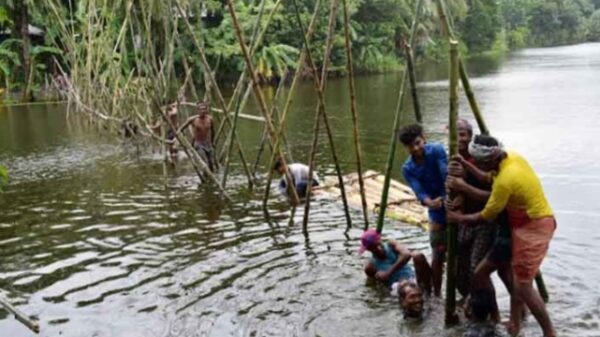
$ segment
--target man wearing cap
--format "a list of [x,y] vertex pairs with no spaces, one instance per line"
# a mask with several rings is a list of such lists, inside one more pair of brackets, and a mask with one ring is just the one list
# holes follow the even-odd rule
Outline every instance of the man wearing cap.
[[[469,146],[469,152],[483,171],[473,171],[478,180],[493,182],[491,194],[483,211],[469,214],[463,214],[451,210],[447,212],[448,220],[468,224],[474,224],[484,220],[490,222],[506,209],[512,232],[512,256],[513,290],[511,297],[511,316],[509,327],[511,334],[518,335],[525,303],[542,328],[545,337],[556,336],[555,331],[541,296],[533,287],[532,283],[546,254],[556,226],[553,212],[546,199],[540,180],[526,160],[515,152],[505,151],[499,142],[493,137],[480,135],[476,137]],[[493,178],[488,171],[497,171],[497,176]]]
[[441,289],[446,246],[446,237],[445,233],[446,217],[444,205],[445,193],[445,185],[448,164],[446,152],[443,146],[438,143],[428,143],[423,133],[423,128],[418,124],[412,124],[403,128],[399,135],[399,139],[410,154],[403,166],[402,171],[404,178],[411,187],[419,201],[428,208],[430,245],[432,250],[432,258],[431,265],[434,295],[441,296]]
[[[408,249],[399,243],[393,240],[389,240],[384,244],[381,239],[381,234],[374,229],[364,231],[361,237],[361,247],[359,252],[369,251],[372,255],[365,263],[364,270],[367,276],[383,284],[392,289],[393,293],[398,293],[400,304],[406,316],[419,317],[423,308],[423,292],[429,294],[431,290],[431,269],[426,259],[422,253],[413,253]],[[411,259],[413,259],[414,269],[408,264]]]

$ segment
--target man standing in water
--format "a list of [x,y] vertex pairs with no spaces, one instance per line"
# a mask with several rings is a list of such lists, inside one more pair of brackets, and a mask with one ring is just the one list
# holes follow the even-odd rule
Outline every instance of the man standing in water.
[[185,129],[191,125],[193,129],[193,135],[194,139],[192,145],[208,166],[211,171],[215,172],[216,164],[214,156],[214,125],[212,117],[209,114],[209,104],[206,102],[201,102],[197,104],[197,109],[198,115],[190,117],[179,129],[178,133]]
[[161,126],[165,124],[166,131],[165,136],[165,141],[168,145],[169,152],[171,156],[173,162],[177,157],[178,152],[175,133],[179,125],[179,120],[177,103],[171,103],[167,108],[167,117],[169,120],[171,125],[168,123],[163,123],[160,119],[152,128],[153,131],[160,134],[161,130]]
[[[293,163],[286,166],[294,184],[299,198],[304,198],[306,195],[309,182],[312,187],[319,186],[319,178],[314,170],[312,179],[309,179],[310,168],[306,165],[301,163]],[[283,176],[281,177],[278,188],[282,195],[289,197],[286,180],[284,176],[285,174],[285,169],[283,161],[279,159],[273,166],[273,170]]]
[[[467,297],[472,289],[472,281],[475,270],[479,264],[489,251],[495,231],[495,226],[491,226],[484,221],[480,223],[471,225],[459,224],[458,233],[458,259],[457,288],[463,297]],[[469,193],[465,193],[466,199],[464,204],[466,213],[472,213],[482,211],[489,196],[490,183],[482,183],[475,179],[467,169],[465,179],[455,177],[455,175],[449,175],[447,179],[447,187],[456,190],[462,191],[470,187],[477,190],[480,194]],[[471,124],[465,119],[459,119],[457,124],[458,134],[458,151],[464,161],[475,164],[475,159],[469,154],[468,148],[473,136],[473,129]],[[451,161],[448,170],[450,171],[454,169],[458,166],[459,174],[465,171],[462,167],[459,162]]]
[[547,201],[538,177],[525,159],[515,152],[506,152],[494,137],[480,135],[476,137],[469,147],[469,152],[483,171],[474,171],[480,181],[491,180],[488,171],[498,172],[493,182],[491,195],[484,209],[480,212],[465,214],[449,210],[447,214],[448,221],[467,224],[475,224],[484,220],[490,222],[506,208],[510,225],[512,229],[512,255],[513,289],[511,296],[511,317],[508,329],[514,337],[519,334],[522,315],[525,303],[542,328],[545,337],[554,337],[556,334],[542,298],[534,288],[532,283],[546,254],[556,226],[556,222],[552,210]]
[[405,126],[400,132],[399,139],[410,154],[403,166],[402,172],[405,179],[409,184],[420,202],[428,208],[430,232],[430,243],[432,250],[432,260],[431,264],[432,270],[434,294],[440,297],[441,291],[444,259],[445,261],[446,239],[445,231],[446,223],[446,217],[444,205],[445,191],[445,183],[447,175],[447,157],[445,149],[441,144],[427,143],[423,133],[423,128],[417,124]]

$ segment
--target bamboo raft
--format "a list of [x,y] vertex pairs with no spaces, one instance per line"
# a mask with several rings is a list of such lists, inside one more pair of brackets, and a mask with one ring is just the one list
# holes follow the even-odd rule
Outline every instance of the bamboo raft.
[[[389,195],[389,203],[395,203],[392,205],[388,205],[386,209],[386,217],[406,223],[418,226],[426,230],[428,225],[428,218],[426,209],[417,199],[411,188],[397,181],[392,179],[390,184]],[[368,209],[377,214],[384,186],[384,182],[385,176],[377,171],[369,170],[363,174],[366,200]],[[347,200],[350,206],[361,209],[362,205],[358,178],[358,174],[354,172],[343,177]],[[335,177],[326,177],[323,185],[314,189],[314,193],[319,196],[336,198],[337,199],[341,197],[339,186]]]

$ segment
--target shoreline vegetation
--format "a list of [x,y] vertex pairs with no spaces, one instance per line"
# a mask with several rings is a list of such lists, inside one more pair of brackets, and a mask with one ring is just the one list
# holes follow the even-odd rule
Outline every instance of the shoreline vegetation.
[[[34,6],[24,0],[17,0],[0,6],[0,85],[4,102],[36,100],[41,96],[64,95],[69,84],[84,92],[91,87],[105,86],[113,94],[126,93],[129,86],[145,86],[144,81],[162,81],[163,99],[174,100],[182,83],[194,92],[207,87],[206,75],[193,41],[192,33],[201,45],[218,83],[233,84],[244,69],[244,63],[224,1],[210,0],[196,3],[183,0],[149,0],[142,5],[138,2],[97,0],[43,0]],[[600,40],[600,0],[448,0],[447,11],[458,35],[460,53],[466,57],[500,57],[515,49],[571,44]],[[415,9],[416,0],[349,0],[350,34],[353,50],[353,65],[357,75],[402,71],[405,63],[402,42],[407,36]],[[250,37],[252,32],[260,30],[260,41],[253,56],[256,71],[262,85],[277,85],[281,79],[289,81],[298,70],[303,78],[311,77],[307,64],[298,65],[296,60],[302,49],[302,37],[295,23],[293,7],[281,0],[245,0],[236,2],[236,11],[245,36]],[[424,11],[418,27],[413,48],[417,62],[446,62],[448,48],[436,18],[434,1],[425,1]],[[329,7],[321,3],[311,44],[316,66],[323,68],[323,47],[325,43]],[[343,34],[338,31],[333,41],[328,71],[329,77],[347,77]],[[301,19],[307,24],[317,0],[300,0],[299,5]],[[339,10],[337,15],[338,28],[344,17]],[[166,78],[152,77],[162,71]],[[177,5],[182,5],[184,12],[177,11]],[[190,25],[187,32],[186,20]]]

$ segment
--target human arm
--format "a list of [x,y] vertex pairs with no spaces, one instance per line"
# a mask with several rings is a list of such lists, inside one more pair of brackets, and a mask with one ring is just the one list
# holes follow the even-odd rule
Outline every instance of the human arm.
[[490,185],[493,183],[493,177],[492,173],[481,170],[474,164],[464,159],[460,154],[457,154],[452,157],[452,159],[457,161],[463,165],[464,169],[468,172],[477,180],[482,183]]
[[407,264],[410,260],[412,256],[410,250],[397,242],[393,240],[389,240],[389,244],[394,252],[395,251],[398,257],[396,261],[392,266],[392,267],[387,270],[383,271],[378,271],[374,277],[379,280],[384,282],[388,280],[395,272],[399,270]]
[[490,196],[484,208],[481,212],[469,214],[462,214],[449,208],[447,211],[447,218],[449,222],[454,222],[464,224],[470,224],[479,223],[484,220],[488,222],[492,221],[500,212],[506,208],[510,195],[510,187],[502,179],[495,182]]
[[472,185],[467,183],[463,178],[451,176],[448,176],[446,180],[446,188],[454,191],[463,193],[470,199],[482,202],[487,202],[491,194],[490,191],[480,189]]
[[210,124],[211,134],[211,143],[214,148],[215,146],[215,138],[214,125],[214,121],[211,116]]
[[439,209],[443,206],[443,201],[441,197],[433,199],[428,194],[419,180],[413,173],[410,169],[405,166],[403,169],[403,175],[405,179],[410,186],[419,201],[424,205],[429,208],[434,209]]
[[189,118],[185,121],[182,126],[180,126],[177,130],[177,134],[181,133],[184,129],[185,129],[193,122],[196,117],[194,116]]

